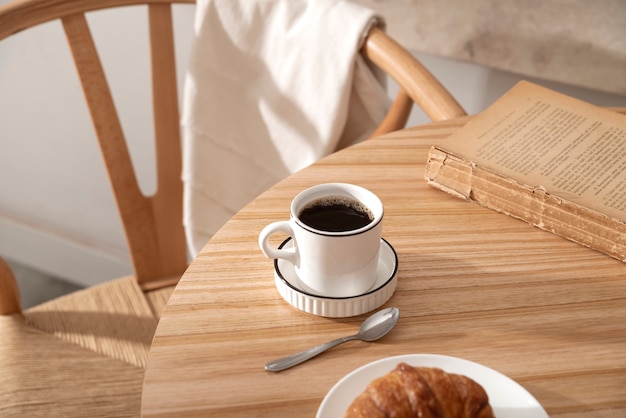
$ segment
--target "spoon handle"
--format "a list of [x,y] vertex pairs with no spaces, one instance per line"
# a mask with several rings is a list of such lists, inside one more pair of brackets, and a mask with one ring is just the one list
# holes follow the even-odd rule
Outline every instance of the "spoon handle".
[[316,356],[329,349],[348,341],[356,339],[356,335],[351,335],[353,336],[342,337],[326,343],[318,345],[298,353],[266,363],[265,370],[275,372],[282,371],[304,362]]

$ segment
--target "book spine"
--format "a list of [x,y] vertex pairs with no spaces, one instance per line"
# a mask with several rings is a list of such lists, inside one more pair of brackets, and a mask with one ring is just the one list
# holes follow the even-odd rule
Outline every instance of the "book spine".
[[474,202],[485,207],[524,221],[540,229],[551,232],[582,245],[604,253],[626,263],[626,224],[618,219],[608,216],[546,192],[543,188],[525,185],[505,177],[437,147],[430,150],[425,172],[425,178],[429,185],[459,198]]

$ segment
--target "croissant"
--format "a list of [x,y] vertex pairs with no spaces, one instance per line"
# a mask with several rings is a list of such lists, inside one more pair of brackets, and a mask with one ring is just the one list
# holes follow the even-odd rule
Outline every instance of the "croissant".
[[401,362],[394,370],[385,375],[370,382],[366,389],[354,400],[346,412],[343,418],[385,418],[389,417],[400,418],[420,417],[425,418],[431,417],[446,418],[494,418],[487,394],[482,386],[466,376],[455,374],[450,374],[438,368],[420,367],[413,367]]

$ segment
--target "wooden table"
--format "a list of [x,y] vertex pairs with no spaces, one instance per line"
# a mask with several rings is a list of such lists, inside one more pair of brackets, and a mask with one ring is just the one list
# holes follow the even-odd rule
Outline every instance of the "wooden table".
[[[626,417],[626,264],[506,216],[450,196],[426,185],[423,176],[428,149],[468,121],[464,118],[400,131],[341,151],[273,187],[235,216],[204,248],[179,283],[158,326],[146,374],[142,404],[144,417],[223,416],[313,417],[325,394],[347,373],[371,361],[395,355],[418,353],[444,354],[476,362],[507,375],[525,387],[553,417]],[[335,320],[305,313],[284,302],[273,283],[273,264],[260,253],[256,237],[265,224],[287,218],[290,199],[303,189],[321,182],[349,182],[365,186],[379,195],[385,205],[384,237],[393,245],[399,257],[398,290],[384,306],[399,306],[402,315],[396,328],[377,343],[349,342],[291,370],[278,373],[265,372],[263,366],[268,361],[356,331],[366,315]]]

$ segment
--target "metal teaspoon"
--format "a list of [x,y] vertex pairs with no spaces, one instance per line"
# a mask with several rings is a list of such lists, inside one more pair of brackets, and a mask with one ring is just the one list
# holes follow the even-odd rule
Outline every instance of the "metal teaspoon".
[[358,333],[353,335],[340,338],[311,348],[301,352],[269,362],[265,366],[265,370],[275,372],[282,371],[304,362],[318,355],[327,350],[345,342],[353,340],[360,340],[370,342],[380,339],[390,331],[395,325],[399,318],[399,310],[396,307],[384,309],[372,315],[365,320],[361,326]]

